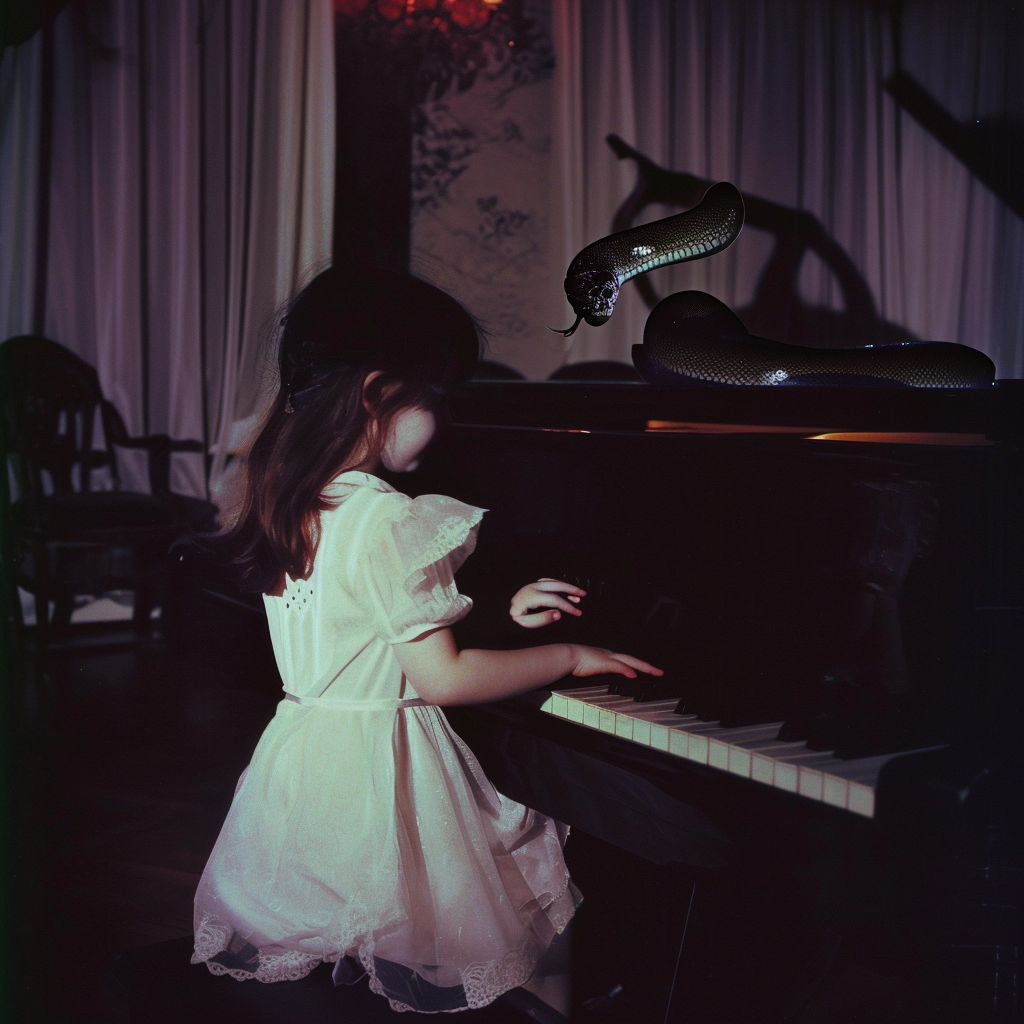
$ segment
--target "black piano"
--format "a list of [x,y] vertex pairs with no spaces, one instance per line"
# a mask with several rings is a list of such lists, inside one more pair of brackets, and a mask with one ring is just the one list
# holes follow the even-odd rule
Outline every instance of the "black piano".
[[[488,509],[476,553],[460,572],[459,589],[475,598],[474,612],[457,627],[461,645],[508,647],[571,640],[636,654],[666,669],[663,679],[568,678],[539,693],[486,706],[451,709],[451,719],[502,791],[575,827],[566,854],[585,897],[578,953],[580,1019],[642,1021],[1005,1020],[1018,1019],[1022,845],[1021,822],[1024,566],[1023,381],[1005,381],[983,391],[864,388],[670,388],[638,383],[478,381],[452,397],[452,422],[417,473],[393,482],[409,493],[440,492]],[[583,615],[528,633],[508,620],[508,599],[517,588],[541,575],[572,580],[587,589]]]

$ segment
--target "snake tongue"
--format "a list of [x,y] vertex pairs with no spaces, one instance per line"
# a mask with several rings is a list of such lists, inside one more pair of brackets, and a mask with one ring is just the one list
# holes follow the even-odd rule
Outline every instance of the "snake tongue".
[[577,315],[576,319],[572,325],[566,329],[560,329],[548,327],[548,329],[565,337],[571,336],[575,331],[583,319],[583,315]]

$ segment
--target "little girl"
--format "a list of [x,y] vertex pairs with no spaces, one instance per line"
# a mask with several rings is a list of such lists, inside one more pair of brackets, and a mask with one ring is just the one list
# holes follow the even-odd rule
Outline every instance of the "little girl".
[[[195,955],[214,973],[267,982],[301,978],[323,961],[334,962],[336,983],[368,974],[370,987],[398,1010],[451,1011],[482,1006],[530,979],[542,954],[572,918],[576,902],[562,856],[566,827],[496,793],[439,708],[508,697],[566,677],[660,671],[634,657],[569,643],[510,651],[458,650],[449,627],[469,611],[472,600],[458,592],[452,575],[473,550],[483,510],[437,494],[408,499],[376,475],[381,466],[394,473],[413,469],[433,435],[446,390],[470,377],[479,352],[472,319],[453,298],[418,280],[371,267],[334,267],[317,276],[294,300],[284,321],[279,358],[281,387],[251,452],[239,517],[226,538],[245,583],[263,593],[285,694],[239,782],[232,805],[199,885],[195,903]],[[558,581],[541,581],[516,594],[511,613],[523,626],[541,625],[575,606],[584,591]]]

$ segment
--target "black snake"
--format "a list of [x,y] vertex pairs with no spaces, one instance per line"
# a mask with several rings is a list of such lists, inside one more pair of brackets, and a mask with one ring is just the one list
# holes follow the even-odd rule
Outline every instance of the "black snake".
[[[670,295],[653,309],[645,325],[643,345],[633,345],[633,364],[648,382],[677,384],[696,383],[741,386],[814,385],[908,386],[926,388],[976,388],[992,385],[996,367],[984,353],[965,345],[930,341],[849,348],[822,349],[781,343],[751,335],[728,306],[704,292],[688,291]],[[744,220],[743,200],[738,190],[726,181],[711,186],[698,206],[684,213],[610,235],[582,249],[569,265],[564,288],[577,318],[570,328],[558,332],[569,337],[583,320],[596,327],[610,319],[622,283],[653,268],[710,256],[726,248],[738,236]]]

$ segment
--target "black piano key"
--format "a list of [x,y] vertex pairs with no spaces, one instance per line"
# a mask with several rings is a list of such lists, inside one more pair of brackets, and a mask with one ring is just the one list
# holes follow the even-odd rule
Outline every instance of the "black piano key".
[[692,692],[680,698],[673,712],[679,715],[692,715],[696,713],[696,707],[698,696],[697,692]]
[[631,697],[638,702],[647,702],[663,700],[678,700],[684,697],[688,689],[687,683],[676,679],[662,677],[640,676],[633,680],[628,680],[620,692]]
[[797,742],[806,741],[810,733],[815,715],[799,714],[784,720],[778,734],[779,742]]
[[835,715],[820,715],[809,721],[805,739],[807,747],[811,750],[824,752],[834,750],[843,737],[842,719]]

